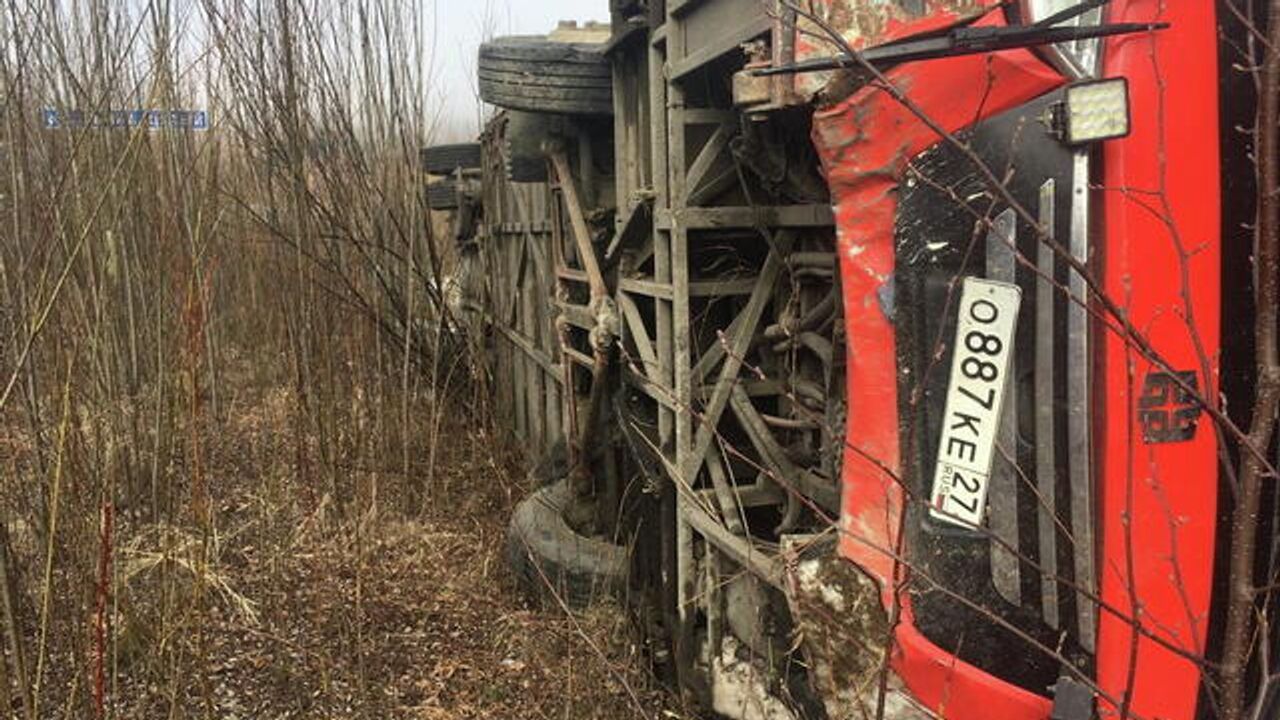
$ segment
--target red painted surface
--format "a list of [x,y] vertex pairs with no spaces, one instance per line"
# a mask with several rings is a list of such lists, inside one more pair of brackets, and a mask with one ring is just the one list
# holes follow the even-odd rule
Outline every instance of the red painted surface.
[[[1113,4],[1113,21],[1169,21],[1170,31],[1110,41],[1105,54],[1105,75],[1129,77],[1134,133],[1104,146],[1104,236],[1100,265],[1107,293],[1127,306],[1133,322],[1176,370],[1196,370],[1200,388],[1218,387],[1220,233],[1218,129],[1218,75],[1214,4],[1209,0],[1134,0]],[[1131,421],[1150,363],[1127,351],[1122,337],[1102,333],[1097,391],[1099,456],[1097,464],[1103,546],[1100,568],[1102,596],[1115,607],[1131,613],[1130,587],[1136,592],[1145,628],[1194,654],[1203,653],[1213,568],[1217,491],[1216,436],[1211,422],[1203,417],[1193,442],[1147,445]],[[1131,709],[1134,717],[1188,720],[1194,716],[1200,677],[1194,665],[1147,639],[1138,643]],[[1098,682],[1107,694],[1122,699],[1129,685],[1132,630],[1126,621],[1104,613],[1099,628]],[[1184,268],[1195,325],[1188,322],[1181,294]],[[1132,544],[1126,534],[1125,518],[1131,517]],[[1116,708],[1109,708],[1103,717],[1117,717]],[[1196,352],[1196,336],[1206,357]],[[1184,265],[1178,242],[1187,253]]]
[[[942,140],[936,133],[883,90],[868,87],[840,104],[815,114],[814,133],[835,204],[848,342],[848,448],[844,462],[841,553],[875,577],[886,590],[886,604],[898,570],[894,552],[899,534],[903,494],[895,478],[900,469],[898,426],[897,362],[894,328],[882,311],[877,294],[894,273],[894,227],[897,204],[896,187],[905,174],[906,161]],[[1062,83],[1062,78],[1026,50],[909,64],[895,69],[888,76],[908,97],[950,133],[1031,100]],[[917,699],[956,720],[1044,718],[1050,709],[1047,701],[964,663],[929,642],[913,626],[908,606],[897,633],[894,667]]]
[[[1161,20],[1174,22],[1174,31],[1110,41],[1105,76],[1129,76],[1135,130],[1129,138],[1106,144],[1101,266],[1106,291],[1126,305],[1135,323],[1176,369],[1197,370],[1201,387],[1216,387],[1219,225],[1214,20],[1211,0],[1162,3],[1158,0],[1115,0],[1114,21]],[[814,136],[832,192],[836,212],[849,351],[847,449],[843,477],[841,553],[880,581],[887,605],[901,568],[895,559],[904,495],[894,476],[900,471],[895,333],[880,307],[878,293],[894,272],[895,191],[908,159],[940,141],[940,137],[881,89],[865,88],[842,103],[814,115]],[[1150,364],[1127,354],[1119,338],[1099,332],[1096,443],[1102,594],[1113,607],[1130,608],[1129,560],[1146,627],[1193,652],[1200,650],[1206,632],[1216,506],[1215,438],[1207,420],[1192,443],[1148,446],[1131,423],[1140,385]],[[892,82],[947,131],[955,131],[1025,102],[1059,85],[1064,80],[1027,51],[910,64],[890,72]],[[988,675],[934,646],[913,627],[910,606],[905,606],[894,652],[894,666],[914,695],[926,705],[955,720],[1041,720],[1049,714],[1050,702]],[[1139,642],[1131,708],[1134,718],[1192,718],[1199,679],[1194,666],[1149,641]],[[1108,697],[1126,697],[1132,631],[1125,621],[1103,613],[1100,626],[1098,681]],[[1184,268],[1196,317],[1194,332],[1182,309],[1181,280]],[[1197,336],[1211,366],[1203,369],[1193,341]],[[1164,224],[1162,198],[1150,191],[1161,191],[1173,214]],[[1124,518],[1134,517],[1130,555]],[[1184,265],[1174,238],[1188,251]],[[1129,360],[1137,387],[1130,387]]]

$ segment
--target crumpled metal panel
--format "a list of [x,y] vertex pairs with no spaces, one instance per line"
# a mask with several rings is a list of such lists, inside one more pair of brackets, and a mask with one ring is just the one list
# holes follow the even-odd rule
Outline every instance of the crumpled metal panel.
[[[820,18],[832,29],[840,33],[844,41],[858,50],[945,28],[970,21],[999,6],[1001,0],[795,0],[791,3],[805,12],[797,13],[796,24],[795,59],[799,61],[841,55],[841,49],[818,24],[803,16],[807,13]],[[803,73],[796,78],[795,92],[806,99],[816,97],[833,78],[834,72]]]

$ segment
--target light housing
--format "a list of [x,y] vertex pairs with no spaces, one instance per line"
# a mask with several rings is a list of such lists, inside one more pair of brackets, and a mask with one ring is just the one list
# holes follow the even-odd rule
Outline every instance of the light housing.
[[[1041,50],[1055,66],[1070,78],[1082,79],[1096,76],[1099,67],[1100,39],[1094,38],[1071,41],[1047,46]],[[1028,24],[1039,22],[1062,11],[1080,4],[1081,0],[1020,0],[1019,6],[1021,22]],[[1094,8],[1055,26],[1059,27],[1087,27],[1102,23],[1102,8]]]
[[1064,142],[1074,146],[1126,137],[1131,132],[1131,119],[1127,78],[1119,77],[1074,84],[1066,88],[1064,100],[1056,110],[1055,124]]

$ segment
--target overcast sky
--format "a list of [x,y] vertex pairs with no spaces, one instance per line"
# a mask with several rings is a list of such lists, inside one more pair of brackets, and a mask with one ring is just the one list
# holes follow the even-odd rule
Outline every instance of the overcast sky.
[[552,30],[559,20],[596,21],[607,22],[609,18],[609,0],[435,0],[437,16],[437,83],[444,103],[441,132],[447,135],[474,134],[477,122],[477,108],[474,98],[475,88],[475,59],[479,43],[486,35],[543,34]]

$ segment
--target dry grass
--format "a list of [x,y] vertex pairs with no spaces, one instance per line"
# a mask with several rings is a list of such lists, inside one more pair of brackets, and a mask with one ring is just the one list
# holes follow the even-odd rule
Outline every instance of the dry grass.
[[[0,717],[39,718],[470,717],[625,715],[564,620],[527,611],[506,587],[497,553],[506,511],[521,491],[511,458],[488,432],[479,371],[430,330],[449,253],[425,207],[416,151],[428,143],[442,106],[432,90],[430,9],[409,0],[335,4],[322,0],[116,0],[97,3],[10,3],[0,6],[0,465],[0,601]],[[43,111],[204,108],[213,120],[207,133],[91,127],[44,128]]]
[[[377,473],[361,470],[359,512],[341,517],[330,497],[302,486],[288,459],[294,441],[288,392],[265,388],[231,388],[232,410],[209,446],[208,474],[215,503],[213,550],[200,552],[200,538],[176,527],[148,526],[131,530],[132,541],[120,551],[121,625],[115,628],[118,681],[111,707],[116,717],[319,718],[652,718],[661,715],[667,695],[655,689],[633,644],[624,614],[616,607],[595,608],[572,622],[561,613],[528,605],[510,580],[500,553],[509,507],[526,491],[518,458],[482,428],[447,413],[440,437],[469,439],[441,444],[437,470],[453,493],[435,499],[420,517],[404,517],[392,499],[379,497]],[[202,585],[206,610],[200,627],[170,620],[162,625],[164,588],[177,582],[179,597],[192,597],[192,586]],[[645,708],[637,708],[617,679],[619,674],[641,692]],[[589,647],[579,628],[608,653],[610,669]],[[49,679],[58,688],[75,684],[71,675],[56,671]],[[178,678],[168,671],[170,661],[189,665],[191,671]]]

